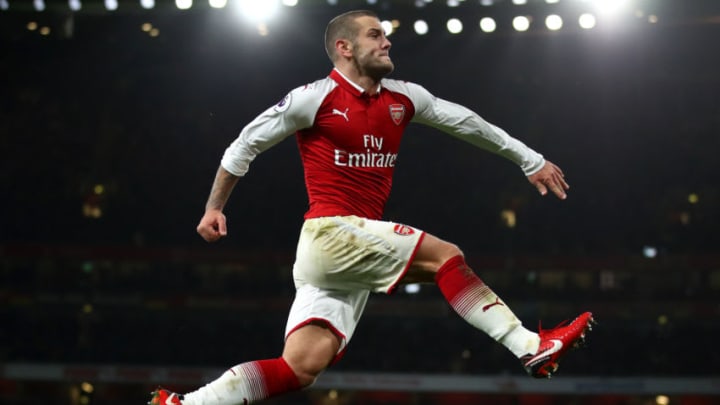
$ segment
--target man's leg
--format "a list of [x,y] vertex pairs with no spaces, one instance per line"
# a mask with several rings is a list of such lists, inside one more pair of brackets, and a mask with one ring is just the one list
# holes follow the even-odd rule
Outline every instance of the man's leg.
[[341,340],[324,322],[317,322],[306,325],[291,333],[287,338],[282,357],[285,359],[297,377],[302,388],[312,385],[321,372],[325,370],[335,359],[340,348]]
[[160,389],[150,403],[154,405],[178,404],[187,405],[245,405],[306,387],[312,384],[320,373],[333,361],[340,347],[340,338],[322,323],[311,323],[300,328],[288,336],[282,356],[278,358],[247,362],[234,366],[215,380],[195,391],[184,395],[179,395]]
[[519,358],[529,353],[535,353],[538,349],[540,341],[539,335],[524,328],[520,321],[508,307],[467,265],[459,248],[432,235],[426,234],[405,278],[401,282],[435,282],[446,299],[457,313],[470,324],[486,333],[491,337],[505,346]]
[[502,344],[518,357],[529,374],[539,378],[547,378],[558,368],[557,361],[566,351],[581,342],[592,321],[592,315],[586,312],[566,326],[547,331],[542,331],[538,334],[523,327],[520,321],[510,309],[467,265],[459,248],[432,235],[426,234],[406,275],[400,283],[427,282],[435,282],[448,302],[459,315],[469,323]]

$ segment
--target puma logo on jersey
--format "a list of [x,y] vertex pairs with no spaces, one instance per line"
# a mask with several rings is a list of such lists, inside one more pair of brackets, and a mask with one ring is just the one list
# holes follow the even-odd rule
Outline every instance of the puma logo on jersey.
[[345,122],[349,122],[349,119],[347,115],[349,108],[346,108],[345,111],[341,111],[337,109],[333,108],[332,113],[332,114],[341,116],[347,121]]
[[498,305],[505,305],[501,302],[500,302],[499,298],[496,298],[495,302],[484,306],[482,307],[482,311],[485,312],[492,307]]

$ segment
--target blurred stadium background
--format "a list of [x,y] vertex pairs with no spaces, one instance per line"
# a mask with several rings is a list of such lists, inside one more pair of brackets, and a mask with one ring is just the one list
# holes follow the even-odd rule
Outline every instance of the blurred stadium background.
[[528,326],[550,327],[584,310],[593,310],[599,323],[588,339],[589,347],[567,357],[554,380],[538,381],[527,378],[514,357],[454,315],[433,286],[410,287],[390,297],[374,296],[344,359],[325,374],[312,389],[270,401],[275,404],[370,404],[417,405],[502,404],[705,405],[719,403],[720,255],[717,239],[720,199],[720,52],[720,2],[712,0],[472,0],[460,1],[316,0],[243,2],[0,0],[0,182],[3,192],[0,219],[0,402],[4,404],[140,404],[158,383],[181,391],[192,389],[240,361],[279,356],[286,314],[293,295],[291,272],[294,245],[307,203],[295,143],[289,139],[257,159],[227,207],[231,235],[216,245],[206,245],[194,232],[222,152],[248,120],[283,97],[290,89],[326,75],[331,68],[322,48],[322,33],[329,18],[352,8],[376,9],[390,31],[397,78],[416,81],[440,97],[465,104],[562,165],[572,188],[567,202],[538,197],[514,165],[426,128],[413,125],[406,134],[387,219],[412,224],[461,245],[475,271],[505,299]]

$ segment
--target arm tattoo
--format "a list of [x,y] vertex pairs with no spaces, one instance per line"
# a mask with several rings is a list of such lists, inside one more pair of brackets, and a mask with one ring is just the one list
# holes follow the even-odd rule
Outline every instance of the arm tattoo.
[[222,168],[218,169],[206,206],[206,210],[213,209],[222,210],[224,207],[234,187],[238,180],[238,177],[231,174]]

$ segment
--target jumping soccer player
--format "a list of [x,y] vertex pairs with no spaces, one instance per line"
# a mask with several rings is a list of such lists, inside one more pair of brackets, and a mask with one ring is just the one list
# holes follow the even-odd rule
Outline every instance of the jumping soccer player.
[[395,69],[388,52],[391,46],[375,13],[361,10],[341,14],[328,23],[325,34],[325,47],[334,67],[329,76],[291,91],[280,103],[266,110],[245,127],[224,153],[197,231],[207,241],[214,242],[228,234],[223,209],[239,178],[245,175],[255,156],[295,133],[303,165],[309,204],[299,238],[293,274],[297,292],[287,320],[285,345],[281,357],[238,364],[208,384],[183,396],[161,388],[154,392],[150,404],[214,404],[225,405],[246,404],[310,386],[322,371],[341,357],[359,321],[370,292],[390,293],[400,284],[434,282],[455,311],[471,325],[483,331],[515,354],[531,377],[548,378],[557,368],[561,356],[582,341],[593,320],[590,312],[583,313],[568,325],[535,333],[525,328],[507,305],[469,268],[459,247],[416,228],[382,220],[403,131],[411,121],[426,124],[515,162],[543,196],[550,191],[563,200],[569,187],[559,167],[465,107],[437,98],[417,84],[384,78]]

